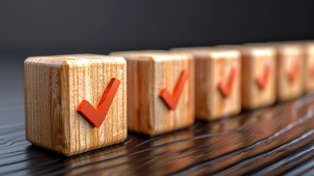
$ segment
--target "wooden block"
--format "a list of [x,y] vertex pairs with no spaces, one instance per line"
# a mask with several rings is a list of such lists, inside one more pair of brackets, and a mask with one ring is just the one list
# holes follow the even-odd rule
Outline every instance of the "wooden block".
[[242,56],[241,63],[242,67],[241,80],[241,102],[242,108],[249,109],[253,109],[269,105],[274,104],[276,100],[276,87],[275,83],[276,73],[276,54],[275,49],[271,47],[255,46],[247,46],[240,49]]
[[[170,51],[174,51],[173,52],[190,53],[194,55],[195,63],[195,110],[195,114],[197,118],[207,120],[214,120],[223,117],[227,116],[234,115],[240,112],[241,108],[240,85],[240,75],[239,73],[241,69],[240,58],[240,52],[237,50],[230,50],[206,47],[194,48],[175,48]],[[221,87],[227,87],[227,91],[222,91],[220,84],[224,86]],[[227,92],[230,91],[230,94],[226,96]],[[233,78],[232,75],[236,75]],[[230,84],[228,87],[228,82]]]
[[224,46],[217,46],[220,48],[238,49],[241,53],[241,104],[242,108],[247,109],[253,109],[273,104],[276,100],[276,88],[275,84],[276,72],[276,53],[274,47],[261,46],[239,45],[228,45]]
[[[99,55],[82,54],[80,55],[40,56],[27,58],[24,63],[25,108],[26,138],[34,144],[59,153],[69,156],[122,142],[127,138],[126,103],[126,61],[121,57],[111,57]],[[81,114],[77,110],[80,104],[84,100],[88,101],[93,107],[97,107],[108,85],[112,78],[116,78],[121,81],[117,91],[114,95],[113,100],[103,122],[98,129]]]
[[[192,56],[185,54],[168,54],[168,52],[162,51],[135,51],[131,52],[114,52],[109,55],[122,56],[127,60],[128,98],[128,129],[134,132],[145,134],[150,136],[154,136],[181,129],[189,126],[194,123],[194,70]],[[188,72],[188,76],[186,80],[181,81],[183,88],[181,95],[169,98],[178,98],[178,104],[174,109],[170,109],[167,104],[160,95],[164,88],[168,91],[169,95],[173,95],[177,83],[184,70]]]
[[303,56],[304,54],[303,60],[304,62],[302,72],[303,70],[303,83],[304,91],[308,93],[314,91],[314,41],[293,41],[290,43],[297,44],[301,44],[303,48]]
[[314,91],[314,41],[312,42],[306,42],[303,44],[305,48],[304,47],[305,51],[304,64],[304,70],[303,68],[304,74],[304,79],[305,77],[304,84],[305,90],[306,92],[310,92]]
[[304,91],[303,78],[303,73],[304,75],[303,68],[304,60],[303,49],[301,44],[288,43],[282,42],[276,43],[266,43],[262,45],[266,45],[275,47],[277,55],[276,58],[276,93],[278,101],[284,101],[294,99],[302,95]]

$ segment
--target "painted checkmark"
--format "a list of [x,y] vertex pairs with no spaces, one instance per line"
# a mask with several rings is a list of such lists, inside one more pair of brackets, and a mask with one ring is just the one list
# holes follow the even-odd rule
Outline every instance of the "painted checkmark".
[[104,120],[106,116],[114,98],[118,90],[121,81],[115,78],[112,78],[104,92],[102,97],[96,110],[88,101],[84,100],[81,102],[77,110],[78,111],[89,121],[97,128],[99,128]]
[[178,103],[178,102],[183,90],[185,81],[187,80],[189,76],[189,72],[187,70],[183,70],[176,84],[173,94],[171,95],[167,89],[166,88],[162,88],[159,95],[164,101],[168,107],[172,110],[174,110],[176,107]]
[[290,81],[291,83],[292,81],[292,83],[296,81],[298,77],[300,71],[301,63],[300,61],[296,61],[294,65],[288,70],[287,75]]
[[221,81],[218,83],[218,87],[221,92],[225,98],[226,98],[230,97],[233,87],[235,81],[239,73],[239,68],[237,67],[233,67],[230,73],[230,74],[229,78],[227,82]]
[[260,89],[263,90],[267,87],[268,81],[272,72],[273,72],[274,66],[271,64],[267,64],[265,67],[265,69],[263,75],[257,76],[256,78],[256,82]]

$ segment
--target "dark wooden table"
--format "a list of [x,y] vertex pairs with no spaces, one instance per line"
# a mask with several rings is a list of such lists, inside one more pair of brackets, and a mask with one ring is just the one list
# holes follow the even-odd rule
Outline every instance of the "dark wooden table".
[[[2,70],[0,78],[1,83],[0,116],[0,175],[134,175],[202,175],[206,174],[229,175],[276,175],[280,174],[295,175],[314,175],[314,95],[307,95],[291,102],[279,103],[273,106],[249,112],[242,112],[239,116],[225,118],[211,123],[198,121],[191,128],[151,138],[130,133],[127,139],[124,143],[70,157],[66,157],[35,146],[28,142],[25,138],[23,90],[23,76],[21,62],[17,68],[7,63],[6,67],[2,66]],[[3,76],[3,69],[7,73]]]

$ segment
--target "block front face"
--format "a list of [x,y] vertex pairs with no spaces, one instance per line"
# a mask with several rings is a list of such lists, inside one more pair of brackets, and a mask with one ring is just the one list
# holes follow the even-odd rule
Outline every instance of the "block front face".
[[[207,101],[209,101],[207,108],[209,113],[206,117],[206,119],[213,120],[222,117],[232,115],[239,113],[241,109],[240,88],[240,72],[241,68],[240,63],[240,54],[237,52],[229,52],[223,53],[225,52],[216,53],[214,52],[210,54],[208,65],[210,69],[208,69],[209,73],[207,74],[209,75],[208,79],[210,80],[210,84],[207,85],[209,92],[207,96]],[[230,96],[228,97],[223,94],[220,85],[222,83],[227,86],[230,92]],[[235,80],[231,83],[233,78]],[[199,94],[198,96],[204,96]]]
[[[126,63],[123,58],[102,56],[98,55],[67,55],[63,56],[52,56],[27,58],[24,65],[25,71],[25,94],[26,116],[26,136],[28,140],[37,145],[69,156],[87,151],[122,142],[126,137],[127,133],[126,120]],[[102,96],[112,77],[121,80],[121,83],[105,118],[100,127],[96,128],[81,114],[77,110],[82,100],[87,100],[93,107],[97,107]]]
[[[153,85],[149,88],[153,94],[152,100],[152,104],[155,108],[153,114],[154,118],[150,119],[153,120],[152,127],[154,134],[161,134],[167,132],[169,132],[187,127],[193,124],[194,122],[194,68],[192,58],[184,55],[180,56],[175,55],[171,57],[154,57],[152,81]],[[185,82],[181,96],[179,97],[179,101],[177,106],[175,110],[170,110],[166,104],[159,96],[160,92],[162,88],[166,88],[170,94],[173,94],[176,85],[180,76],[184,70],[189,71],[189,77]]]
[[276,88],[277,86],[276,95],[277,93],[277,98],[279,101],[283,101],[292,99],[296,98],[302,94],[303,92],[303,85],[302,81],[303,73],[302,69],[303,67],[303,54],[302,47],[299,45],[282,45],[276,46],[277,48],[277,83]]
[[306,44],[305,47],[304,69],[304,75],[305,79],[304,84],[306,93],[307,92],[312,92],[314,89],[314,43],[310,43],[312,44]]
[[[162,52],[144,52],[120,53],[111,53],[117,56],[122,55],[127,60],[128,82],[128,128],[132,131],[148,135],[153,136],[173,131],[187,127],[194,123],[194,75],[193,62],[191,56],[187,55],[173,55],[165,54]],[[171,110],[163,99],[159,96],[162,89],[165,88],[172,95],[179,78],[184,70],[188,71],[189,73],[188,79],[183,83],[183,90],[179,98],[178,104],[174,110]]]
[[272,48],[248,47],[246,48],[242,48],[241,51],[242,56],[241,61],[242,70],[241,77],[241,103],[243,108],[248,109],[252,109],[268,105],[275,103],[276,99],[275,85],[276,65],[276,60],[275,50]]

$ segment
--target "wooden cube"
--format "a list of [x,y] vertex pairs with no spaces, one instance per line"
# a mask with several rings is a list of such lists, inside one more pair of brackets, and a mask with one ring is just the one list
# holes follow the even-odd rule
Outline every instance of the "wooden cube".
[[[127,60],[128,98],[128,129],[134,132],[145,134],[151,136],[158,135],[188,127],[194,123],[194,69],[192,57],[191,55],[183,54],[174,55],[164,51],[134,51],[132,52],[114,52],[109,55],[122,56]],[[164,97],[165,93],[165,89],[168,94],[168,99]],[[178,91],[181,86],[182,92]],[[173,106],[173,101],[176,106]]]
[[304,91],[303,77],[304,71],[303,72],[304,57],[304,53],[303,48],[301,44],[291,43],[280,42],[276,43],[267,43],[262,45],[266,45],[275,47],[276,51],[276,89],[277,101],[284,101],[294,99],[302,95]]
[[205,47],[197,47],[193,48],[175,48],[170,51],[190,54],[194,55],[195,63],[195,114],[197,118],[207,120],[213,120],[228,116],[237,114],[241,111],[240,82],[240,70],[241,72],[240,53],[238,50],[232,50],[215,48]]
[[295,41],[291,43],[294,43],[301,44],[303,48],[304,57],[303,71],[303,84],[305,92],[310,92],[314,91],[314,41]]
[[241,53],[241,104],[242,108],[247,109],[254,109],[265,106],[270,105],[275,103],[276,99],[276,88],[275,84],[276,72],[276,53],[274,48],[265,46],[237,45],[221,45],[223,46],[216,46],[220,48],[238,49]]
[[[114,144],[122,142],[127,138],[126,103],[126,61],[121,57],[111,57],[100,55],[82,54],[80,55],[40,56],[27,58],[24,63],[25,104],[26,139],[34,144],[53,151],[69,156]],[[84,100],[88,102],[92,108],[97,108],[98,104],[102,105],[101,109],[108,108],[105,116],[101,110],[102,116],[103,120],[98,129],[88,120],[86,116],[78,112],[79,107]],[[116,78],[114,85],[120,80],[121,82],[116,88],[114,93],[111,86],[112,78]],[[109,94],[104,93],[106,89],[109,90]],[[96,109],[93,110],[97,113]],[[109,102],[110,98],[112,102]]]
[[276,54],[275,49],[271,47],[255,46],[245,46],[240,49],[242,57],[241,62],[242,69],[241,78],[241,102],[242,108],[249,109],[253,109],[265,106],[274,104],[276,100],[276,87],[275,83],[276,73]]

